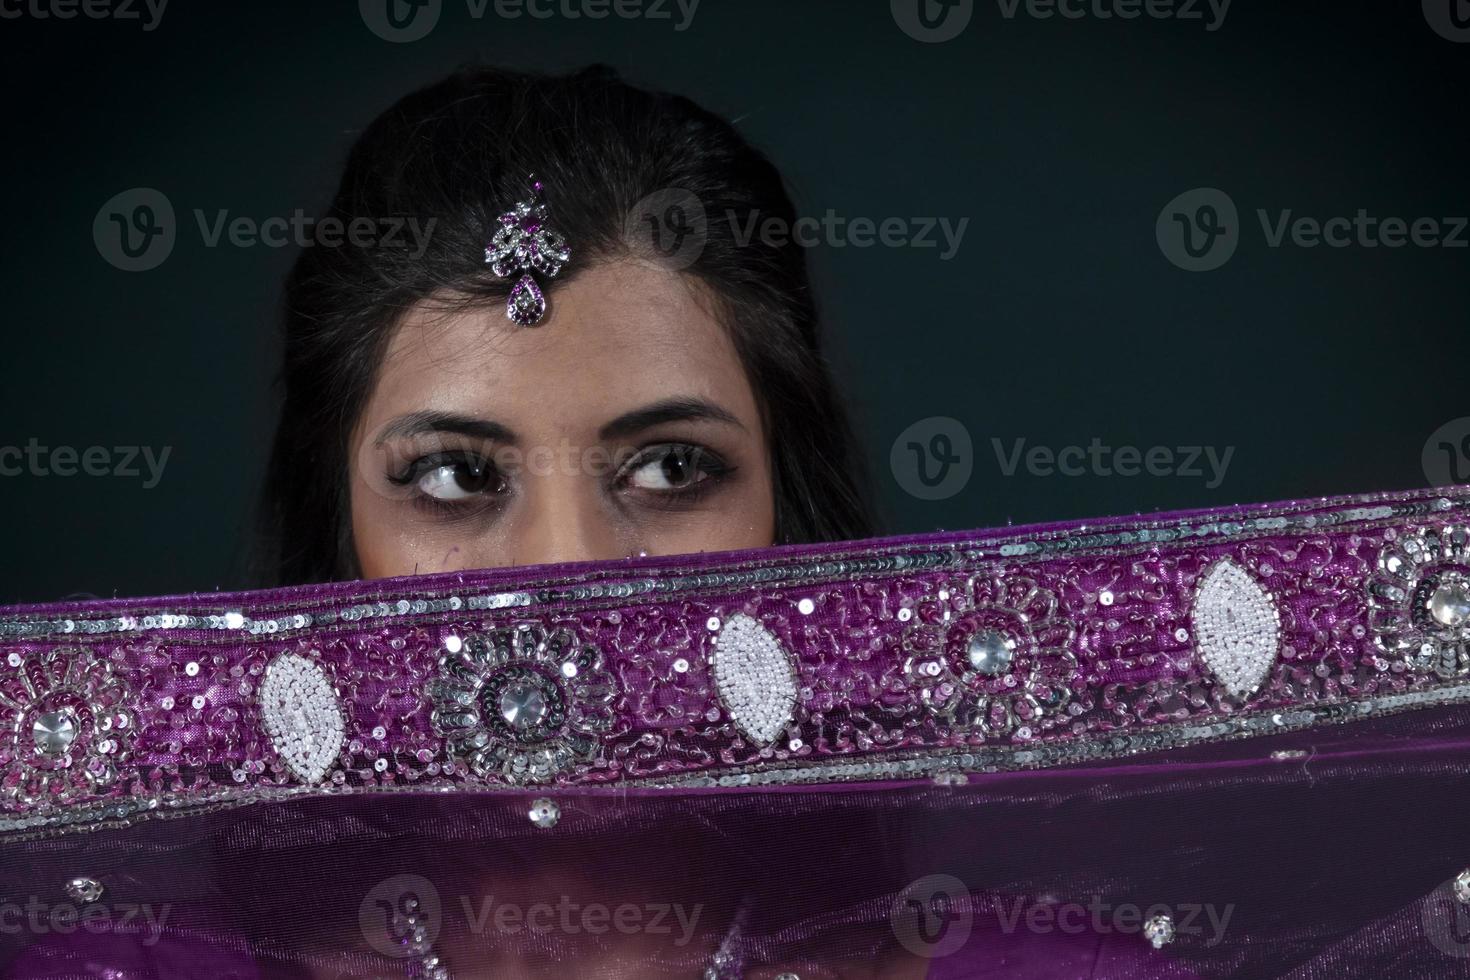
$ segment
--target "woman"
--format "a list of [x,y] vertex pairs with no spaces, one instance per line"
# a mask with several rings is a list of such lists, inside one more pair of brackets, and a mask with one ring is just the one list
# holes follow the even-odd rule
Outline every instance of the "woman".
[[[265,576],[283,584],[515,565],[721,550],[863,537],[871,532],[853,442],[821,355],[815,306],[801,247],[736,234],[754,222],[794,220],[793,206],[774,167],[720,118],[683,98],[635,89],[602,67],[553,78],[476,67],[408,96],[373,122],[354,145],[330,214],[343,221],[411,217],[430,232],[427,248],[389,241],[304,249],[287,286],[283,407],[270,464],[266,497]],[[553,271],[487,264],[487,245],[519,202],[535,209],[569,260]],[[546,299],[533,326],[508,317],[506,298],[527,274]]]

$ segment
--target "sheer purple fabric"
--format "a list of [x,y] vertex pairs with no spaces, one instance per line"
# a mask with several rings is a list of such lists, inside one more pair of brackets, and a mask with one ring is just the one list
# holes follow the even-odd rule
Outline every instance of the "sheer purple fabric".
[[1456,489],[745,553],[0,611],[0,964],[14,977],[538,977],[1290,978],[1470,977],[1470,845],[1463,830],[1470,756],[1470,608],[1460,615],[1470,563],[1469,490]]

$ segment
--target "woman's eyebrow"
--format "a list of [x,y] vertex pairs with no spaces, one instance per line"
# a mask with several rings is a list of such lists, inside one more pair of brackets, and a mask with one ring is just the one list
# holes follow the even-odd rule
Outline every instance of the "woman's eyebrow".
[[452,433],[514,445],[517,439],[512,431],[500,423],[485,419],[451,413],[432,411],[422,411],[401,416],[393,420],[380,431],[375,444],[380,445],[391,439],[434,433]]
[[626,413],[605,424],[599,432],[600,440],[608,441],[627,436],[659,424],[678,421],[713,421],[746,428],[733,414],[714,403],[703,399],[690,397],[663,400]]

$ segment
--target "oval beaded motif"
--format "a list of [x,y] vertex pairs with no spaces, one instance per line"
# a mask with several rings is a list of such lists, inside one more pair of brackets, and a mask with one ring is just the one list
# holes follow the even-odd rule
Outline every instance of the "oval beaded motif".
[[1202,577],[1192,610],[1196,647],[1203,662],[1231,695],[1241,697],[1253,692],[1266,677],[1276,660],[1279,642],[1279,615],[1271,598],[1247,571],[1227,557],[1213,564]]
[[344,738],[344,722],[338,699],[320,666],[310,660],[294,654],[281,654],[271,661],[259,689],[259,701],[266,729],[274,747],[293,774],[304,783],[316,783],[322,779],[341,750]]
[[792,718],[797,693],[794,666],[791,656],[771,633],[749,616],[737,614],[727,620],[718,634],[712,659],[718,693],[737,729],[754,743],[764,746],[774,741]]

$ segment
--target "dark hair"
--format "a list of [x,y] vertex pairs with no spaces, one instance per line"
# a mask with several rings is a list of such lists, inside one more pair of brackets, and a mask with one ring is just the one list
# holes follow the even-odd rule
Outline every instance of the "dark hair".
[[283,404],[265,481],[259,573],[273,584],[295,584],[356,577],[348,494],[349,439],[374,383],[389,338],[406,310],[431,297],[453,296],[466,303],[503,302],[509,287],[483,264],[484,247],[500,213],[527,196],[529,172],[543,182],[556,227],[571,243],[575,261],[547,289],[553,308],[555,286],[591,262],[641,250],[628,233],[628,214],[651,195],[685,191],[704,206],[704,246],[687,268],[715,298],[761,408],[773,461],[777,543],[843,540],[873,533],[853,439],[820,351],[817,317],[802,247],[735,237],[754,216],[795,221],[794,209],[777,169],[726,122],[685,98],[633,88],[602,66],[555,78],[475,66],[407,96],[374,120],[353,145],[328,216],[338,220],[400,218],[436,222],[426,244],[334,242],[303,249],[287,280],[284,319]]

